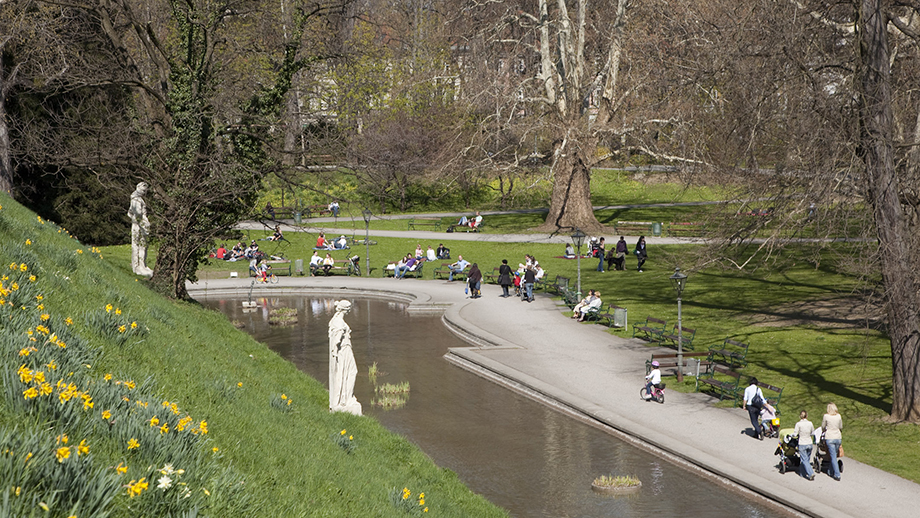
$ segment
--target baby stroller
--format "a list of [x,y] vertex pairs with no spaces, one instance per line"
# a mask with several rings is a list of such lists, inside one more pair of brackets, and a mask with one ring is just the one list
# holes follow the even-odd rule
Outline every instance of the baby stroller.
[[774,454],[780,456],[779,470],[781,474],[789,471],[796,471],[800,463],[800,459],[798,451],[798,438],[794,435],[795,429],[784,429],[779,431],[780,438],[782,438]]
[[[816,452],[812,461],[812,466],[815,472],[818,473],[826,472],[830,471],[830,465],[831,459],[824,435],[823,431],[821,431],[819,439],[817,431],[815,436]],[[838,454],[837,460],[838,464],[839,472],[844,473],[843,461]]]

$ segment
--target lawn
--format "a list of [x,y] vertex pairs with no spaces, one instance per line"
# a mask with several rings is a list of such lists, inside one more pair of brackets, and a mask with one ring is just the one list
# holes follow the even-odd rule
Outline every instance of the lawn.
[[[0,356],[4,382],[0,400],[0,484],[5,490],[0,516],[296,516],[405,516],[390,503],[390,495],[409,488],[415,506],[422,491],[433,516],[506,516],[505,512],[468,490],[451,471],[438,468],[423,452],[371,419],[328,412],[328,394],[323,385],[233,327],[223,316],[192,303],[172,302],[153,293],[128,270],[130,250],[126,247],[100,249],[84,246],[60,229],[0,194],[0,261],[4,270],[0,287]],[[343,433],[356,445],[351,454],[335,442]]]

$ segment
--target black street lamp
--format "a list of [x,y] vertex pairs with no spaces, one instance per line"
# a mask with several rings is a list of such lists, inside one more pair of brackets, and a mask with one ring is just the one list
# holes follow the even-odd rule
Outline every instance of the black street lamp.
[[683,371],[684,367],[683,363],[682,346],[682,325],[681,302],[681,297],[688,275],[681,273],[680,268],[677,267],[674,274],[669,278],[677,293],[678,321],[677,328],[678,326],[678,351],[677,362],[678,366],[677,377],[678,382],[683,382]]
[[572,241],[577,250],[577,296],[580,300],[581,294],[580,277],[580,265],[581,249],[584,243],[584,240],[586,236],[577,226],[575,232],[571,235]]
[[366,273],[368,277],[370,276],[369,253],[369,223],[372,217],[372,213],[369,209],[365,208],[362,212],[363,217],[365,222],[365,231],[366,259]]

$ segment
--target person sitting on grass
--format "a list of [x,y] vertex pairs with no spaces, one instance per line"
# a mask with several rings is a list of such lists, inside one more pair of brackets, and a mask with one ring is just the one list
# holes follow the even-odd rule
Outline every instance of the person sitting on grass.
[[274,233],[273,234],[269,239],[271,241],[278,241],[284,239],[283,236],[282,232],[280,228],[280,225],[276,225],[274,229]]
[[428,262],[434,261],[438,258],[437,257],[435,250],[434,251],[430,245],[429,245],[427,250],[426,257]]

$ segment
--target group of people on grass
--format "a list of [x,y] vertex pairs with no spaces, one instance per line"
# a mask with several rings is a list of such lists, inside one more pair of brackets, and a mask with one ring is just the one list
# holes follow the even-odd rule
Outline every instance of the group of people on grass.
[[[596,270],[599,272],[605,272],[604,266],[605,260],[607,265],[607,270],[625,270],[626,257],[629,252],[629,248],[624,236],[620,236],[619,240],[614,247],[608,251],[604,237],[590,239],[590,247],[589,256],[599,260]],[[641,236],[636,244],[633,252],[637,259],[637,271],[642,272],[645,263],[647,259],[647,252],[645,236]],[[566,246],[565,255],[566,258],[573,258],[577,256],[573,246],[570,244]]]
[[347,239],[344,234],[337,238],[327,239],[324,233],[320,232],[317,238],[314,249],[319,250],[340,250],[349,248]]

